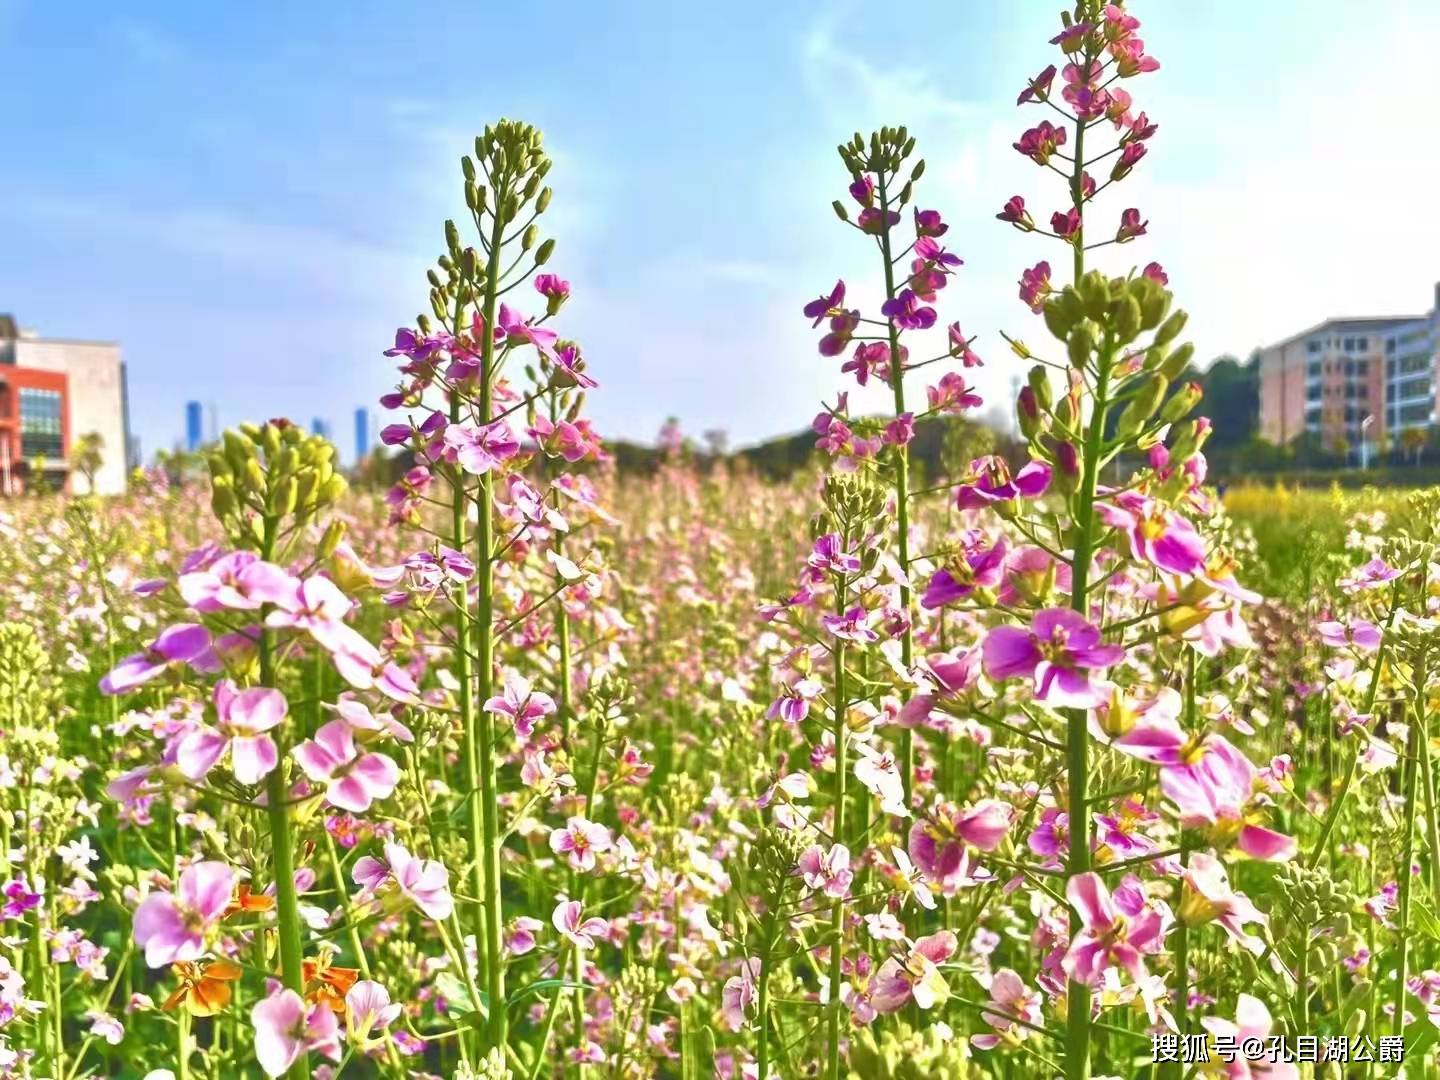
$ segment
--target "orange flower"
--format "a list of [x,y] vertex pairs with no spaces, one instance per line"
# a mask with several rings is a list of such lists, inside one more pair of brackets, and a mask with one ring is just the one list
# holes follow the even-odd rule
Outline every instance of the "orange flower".
[[335,966],[330,963],[332,953],[324,952],[318,959],[303,961],[303,977],[306,990],[305,999],[312,1004],[323,1004],[333,1012],[343,1016],[345,1009],[345,995],[359,978],[359,970]]
[[230,1002],[232,991],[229,983],[242,977],[242,969],[224,959],[209,962],[180,962],[172,965],[172,972],[180,979],[180,985],[161,1006],[165,1011],[173,1010],[183,1002],[190,1015],[203,1017],[216,1015]]
[[221,918],[226,918],[235,914],[249,912],[261,912],[271,910],[275,905],[275,897],[261,893],[252,893],[249,883],[242,883],[237,886],[234,896],[223,913]]

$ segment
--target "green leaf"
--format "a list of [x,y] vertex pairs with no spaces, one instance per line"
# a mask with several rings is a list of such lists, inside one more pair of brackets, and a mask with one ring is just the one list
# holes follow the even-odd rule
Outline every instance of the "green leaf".
[[1422,902],[1412,897],[1411,906],[1411,925],[1422,932],[1433,940],[1440,941],[1440,919]]
[[538,980],[518,990],[511,996],[509,1004],[513,1005],[528,995],[544,994],[548,991],[569,989],[588,990],[588,985],[572,981],[555,978]]

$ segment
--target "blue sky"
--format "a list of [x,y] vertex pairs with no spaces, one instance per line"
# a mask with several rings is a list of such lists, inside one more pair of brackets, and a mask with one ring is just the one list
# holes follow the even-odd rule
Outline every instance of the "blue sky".
[[[883,20],[861,4],[737,3],[315,4],[57,3],[0,0],[0,63],[7,109],[0,147],[0,308],[46,336],[120,339],[129,365],[133,424],[147,454],[180,438],[186,399],[215,403],[221,424],[278,414],[328,417],[348,453],[351,412],[390,385],[382,348],[425,302],[424,270],[441,246],[441,222],[458,211],[458,159],[487,120],[507,114],[542,126],[555,162],[548,232],[559,240],[553,264],[576,292],[558,328],[580,340],[599,380],[591,411],[602,433],[648,439],[671,413],[693,432],[724,427],[737,444],[802,427],[839,383],[838,363],[819,359],[799,307],[843,274],[862,299],[873,294],[874,256],[828,209],[846,183],[833,146],[853,130],[906,122],[930,166],[920,197],[953,223],[947,241],[968,263],[941,301],[941,320],[959,319],[988,361],[981,389],[1002,405],[1018,365],[997,337],[1001,328],[1038,344],[1045,332],[1013,296],[1019,271],[1058,250],[993,221],[1001,202],[1016,192],[1047,217],[1062,192],[1008,145],[1043,114],[1012,107],[1017,89],[1051,58],[1054,1],[908,3]],[[1424,0],[1371,4],[1362,17],[1343,4],[1152,3],[1131,5],[1163,70],[1130,86],[1161,130],[1136,177],[1101,197],[1097,217],[1139,206],[1153,235],[1109,253],[1115,270],[1157,259],[1167,267],[1202,357],[1248,350],[1330,315],[1424,311],[1440,273],[1431,65],[1440,40],[1440,9]]]

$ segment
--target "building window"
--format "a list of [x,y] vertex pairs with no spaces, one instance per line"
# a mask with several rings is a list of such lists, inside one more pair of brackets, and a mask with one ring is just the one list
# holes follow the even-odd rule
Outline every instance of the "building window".
[[1311,361],[1307,367],[1307,377],[1313,379],[1320,378],[1322,366],[1319,361]]
[[1307,342],[1307,351],[1311,354],[1317,354],[1321,352],[1322,348],[1322,342],[1318,339],[1312,339]]
[[1355,369],[1357,374],[1363,376],[1368,375],[1368,360],[1361,360],[1356,362],[1356,366]]
[[1307,392],[1307,401],[1314,402],[1320,401],[1322,397],[1322,389],[1321,385],[1317,383],[1308,387]]
[[1368,346],[1368,337],[1360,337],[1356,339],[1357,343],[1357,350],[1363,352],[1367,350]]
[[1401,407],[1398,412],[1401,425],[1426,424],[1430,422],[1432,413],[1432,404],[1428,402],[1422,402]]
[[62,413],[62,395],[58,391],[21,387],[19,394],[21,445],[21,453],[24,458],[44,457],[52,460],[64,457]]

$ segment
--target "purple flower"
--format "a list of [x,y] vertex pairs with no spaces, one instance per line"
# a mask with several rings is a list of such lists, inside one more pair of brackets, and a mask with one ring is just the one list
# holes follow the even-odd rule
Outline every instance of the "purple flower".
[[556,274],[537,274],[533,283],[537,292],[547,299],[547,314],[554,316],[571,294],[571,290],[569,282],[562,280]]
[[1188,576],[1200,574],[1205,571],[1206,543],[1189,521],[1157,500],[1131,492],[1117,495],[1114,506],[1102,504],[1097,506],[1097,511],[1106,523],[1124,532],[1133,558],[1167,572]]
[[182,574],[176,583],[182,597],[191,608],[200,613],[211,613],[223,610],[258,610],[263,603],[273,603],[296,586],[296,579],[279,566],[261,560],[253,552],[238,551],[219,558],[204,569]]
[[922,607],[932,610],[972,596],[979,589],[994,589],[1002,580],[1007,549],[1003,536],[992,546],[985,548],[978,545],[962,553],[932,575],[921,598]]
[[205,938],[208,930],[219,922],[230,903],[234,890],[234,873],[226,863],[215,861],[194,863],[182,873],[176,893],[161,892],[151,893],[136,909],[133,919],[135,942],[145,950],[146,962],[151,968],[198,959],[206,950]]
[[384,355],[390,357],[402,355],[414,361],[424,361],[447,348],[451,342],[450,336],[444,333],[422,337],[411,329],[402,327],[396,330],[394,347],[385,351]]
[[890,318],[894,325],[902,329],[928,329],[936,323],[936,314],[933,308],[921,305],[913,290],[906,289],[896,297],[885,302],[881,307],[882,314]]
[[817,539],[807,562],[809,566],[818,570],[847,574],[858,573],[861,569],[861,562],[858,557],[844,550],[842,538],[837,534],[828,532]]
[[533,344],[538,351],[553,362],[557,359],[554,349],[558,336],[556,332],[532,326],[523,316],[502,303],[496,319],[499,334],[503,335],[507,345],[514,346],[526,343]]
[[512,669],[505,671],[503,693],[487,700],[483,706],[484,711],[510,718],[518,737],[529,738],[537,721],[556,712],[557,705],[550,696],[542,692],[533,691],[528,680]]
[[828,296],[823,295],[805,305],[803,312],[804,316],[813,319],[812,328],[816,327],[828,316],[837,309],[842,307],[845,295],[845,285],[843,280],[838,280]]
[[944,235],[948,230],[949,226],[943,222],[940,212],[935,210],[923,210],[916,209],[914,213],[917,236],[924,237],[938,237]]
[[1034,460],[1027,463],[1012,477],[1004,460],[995,456],[986,456],[972,460],[963,481],[956,489],[955,496],[957,509],[978,509],[1019,498],[1034,498],[1044,493],[1051,481],[1051,467],[1045,462]]
[[411,903],[429,918],[441,922],[453,912],[453,899],[448,888],[448,871],[441,863],[414,856],[398,843],[390,842],[384,846],[384,860],[370,856],[363,856],[357,860],[352,872],[353,879],[368,894],[392,897],[403,903]]
[[1349,625],[1336,621],[1328,621],[1319,623],[1316,628],[1322,641],[1329,646],[1340,648],[1353,646],[1367,652],[1374,652],[1379,648],[1382,638],[1381,630],[1372,623],[1363,619],[1355,619]]
[[1090,681],[1089,671],[1103,670],[1123,659],[1126,653],[1120,645],[1101,643],[1100,631],[1077,612],[1067,609],[1050,608],[1037,612],[1030,630],[1009,626],[993,627],[983,642],[983,663],[987,675],[996,680],[1025,676],[1033,678],[1036,699],[1058,707],[1093,708],[1105,700],[1105,694]]
[[880,635],[868,626],[873,613],[858,605],[841,615],[827,615],[822,617],[821,622],[825,629],[839,639],[863,644],[877,641]]
[[99,688],[103,694],[112,695],[126,693],[162,674],[171,663],[183,662],[208,664],[213,657],[210,635],[203,625],[186,623],[174,625],[161,632],[142,653],[135,654],[123,660],[100,681]]

